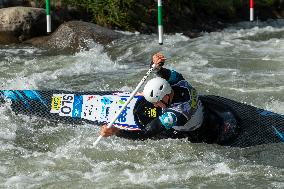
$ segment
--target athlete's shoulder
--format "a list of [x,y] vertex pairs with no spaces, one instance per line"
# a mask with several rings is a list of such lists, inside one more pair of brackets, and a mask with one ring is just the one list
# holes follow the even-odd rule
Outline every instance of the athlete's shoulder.
[[160,77],[164,78],[165,79],[172,85],[173,85],[182,80],[184,80],[184,79],[181,73],[177,72],[176,70],[170,69],[169,69],[162,67],[156,74]]
[[169,129],[176,125],[178,120],[177,119],[178,116],[177,116],[175,112],[169,111],[164,112],[160,117],[159,115],[159,119],[164,127],[167,129]]
[[172,85],[173,85],[183,80],[184,80],[184,78],[181,73],[177,72],[176,70],[170,69],[170,78],[169,76],[168,82]]

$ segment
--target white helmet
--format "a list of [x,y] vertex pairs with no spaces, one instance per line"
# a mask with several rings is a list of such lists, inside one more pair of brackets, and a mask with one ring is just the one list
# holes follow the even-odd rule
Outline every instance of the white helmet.
[[161,100],[165,95],[170,94],[172,89],[169,83],[164,79],[160,77],[156,77],[148,81],[144,88],[143,93],[146,100],[153,103],[153,102],[157,102]]

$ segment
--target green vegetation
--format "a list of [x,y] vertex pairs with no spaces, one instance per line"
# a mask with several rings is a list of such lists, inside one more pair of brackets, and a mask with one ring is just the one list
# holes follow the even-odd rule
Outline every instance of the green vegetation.
[[63,3],[66,4],[71,5],[82,8],[88,11],[92,16],[94,22],[100,25],[110,27],[117,27],[123,29],[129,30],[133,30],[134,29],[133,24],[135,24],[133,16],[133,13],[136,11],[144,12],[143,6],[138,6],[140,5],[136,3],[137,1],[135,0],[63,0]]
[[[72,6],[88,12],[91,16],[94,23],[111,28],[116,28],[133,31],[134,30],[152,32],[157,24],[157,1],[151,0],[55,0],[61,3],[61,6]],[[228,22],[247,20],[249,16],[249,0],[162,0],[163,4],[163,12],[164,22],[166,26],[165,30],[173,30],[187,28],[197,23],[197,24],[215,21]],[[259,19],[271,17],[273,19],[273,11],[283,6],[284,2],[281,0],[255,0],[256,13]],[[45,0],[37,0],[42,6]],[[36,1],[34,0],[26,0],[29,1]]]

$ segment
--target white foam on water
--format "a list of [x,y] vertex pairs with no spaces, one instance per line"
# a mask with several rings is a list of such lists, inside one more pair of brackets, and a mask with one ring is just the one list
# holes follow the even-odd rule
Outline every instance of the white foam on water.
[[273,87],[257,88],[248,88],[250,89],[244,88],[230,88],[231,90],[238,91],[244,93],[251,93],[266,92],[280,92],[284,90],[284,86],[279,86],[281,87]]
[[0,122],[0,139],[3,140],[13,141],[15,139],[16,135],[15,133],[17,128],[17,125],[11,122],[11,119],[14,119],[8,114],[12,111],[9,103],[8,102],[1,106],[0,107],[0,113],[1,117]]
[[25,61],[23,68],[20,72],[15,74],[15,77],[11,79],[7,79],[5,83],[1,88],[16,89],[34,89],[38,88],[39,84],[48,82],[53,80],[54,81],[60,78],[65,77],[74,77],[86,74],[92,74],[108,72],[114,72],[122,66],[112,61],[108,56],[106,52],[103,52],[103,46],[98,45],[88,51],[84,51],[77,53],[74,56],[58,55],[52,58],[54,59],[37,59],[29,60]]
[[33,181],[33,179],[27,176],[14,176],[9,178],[8,178],[6,182],[2,185],[4,185],[4,187],[8,188],[12,187],[19,188],[24,188],[26,184],[34,182]]
[[[235,150],[234,154],[241,158],[231,158],[226,154],[233,149],[220,150],[221,146],[216,146],[201,144],[192,144],[186,141],[179,140],[141,141],[131,141],[115,137],[103,139],[96,148],[92,145],[98,136],[99,127],[86,124],[75,128],[66,124],[60,124],[52,127],[36,118],[30,119],[24,116],[17,118],[4,108],[0,110],[0,148],[1,155],[11,157],[1,162],[0,173],[6,175],[2,179],[5,188],[39,188],[49,185],[54,188],[69,187],[63,182],[79,182],[88,186],[97,186],[101,188],[131,186],[154,188],[162,188],[166,186],[170,188],[184,188],[205,187],[210,188],[225,187],[233,181],[232,187],[236,186],[244,180],[252,187],[259,188],[258,182],[266,182],[268,186],[281,188],[281,167],[275,167],[263,164],[256,159],[249,161],[242,155],[247,151]],[[90,44],[90,51],[82,51],[72,55],[41,56],[40,50],[34,49],[18,49],[6,50],[7,56],[0,64],[2,66],[0,80],[4,89],[36,89],[43,86],[51,89],[94,90],[115,90],[132,91],[147,70],[153,52],[162,51],[168,59],[165,66],[181,71],[187,79],[201,87],[208,89],[215,89],[224,95],[233,95],[237,97],[247,93],[253,100],[257,98],[269,110],[284,114],[284,105],[281,96],[269,102],[266,93],[272,94],[283,91],[282,77],[283,73],[283,39],[271,38],[260,41],[253,39],[263,34],[284,31],[283,27],[263,27],[259,26],[241,29],[229,28],[221,32],[205,33],[202,37],[191,39],[180,34],[172,35],[165,35],[165,41],[163,46],[157,46],[157,35],[135,35],[131,34],[125,39],[119,40],[111,44],[105,50],[101,45]],[[25,136],[31,143],[24,143],[15,141],[18,136],[15,132],[23,127],[28,130],[31,137]],[[32,59],[29,55],[37,54],[39,56]],[[76,84],[72,83],[81,79],[82,83]],[[69,188],[76,188],[75,183]],[[253,178],[256,182],[251,181],[248,177]],[[56,137],[52,141],[49,137]],[[20,58],[19,54],[25,54]],[[263,94],[260,98],[257,94]],[[1,49],[0,54],[5,50]]]
[[271,102],[266,104],[265,109],[272,111],[276,113],[278,113],[284,115],[284,102],[282,101],[274,100]]
[[277,182],[273,182],[271,185],[271,187],[280,188],[278,189],[283,188],[284,188],[284,182],[279,182],[281,181]]
[[7,46],[7,48],[2,48],[0,49],[0,53],[2,53],[6,55],[13,54],[11,55],[16,55],[16,56],[20,54],[28,55],[31,54],[43,52],[43,51],[37,48],[31,47],[23,47],[25,48],[17,47],[13,47]]
[[222,174],[221,175],[225,174],[226,175],[233,175],[234,173],[235,172],[231,169],[230,169],[228,165],[222,162],[220,163],[218,163],[213,166],[215,166],[213,170],[208,173],[208,176],[218,175]]

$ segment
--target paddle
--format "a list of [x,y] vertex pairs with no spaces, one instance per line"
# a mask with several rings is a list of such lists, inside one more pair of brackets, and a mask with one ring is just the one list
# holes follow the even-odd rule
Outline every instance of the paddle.
[[[127,101],[125,103],[121,108],[116,114],[112,121],[109,123],[107,127],[110,128],[111,128],[114,123],[122,112],[134,97],[137,92],[146,80],[151,73],[155,68],[155,64],[153,64],[152,68],[149,69],[146,74],[142,79],[135,89],[131,94]],[[96,146],[101,139],[102,137],[102,136],[101,134],[93,144],[95,148],[95,146]]]

